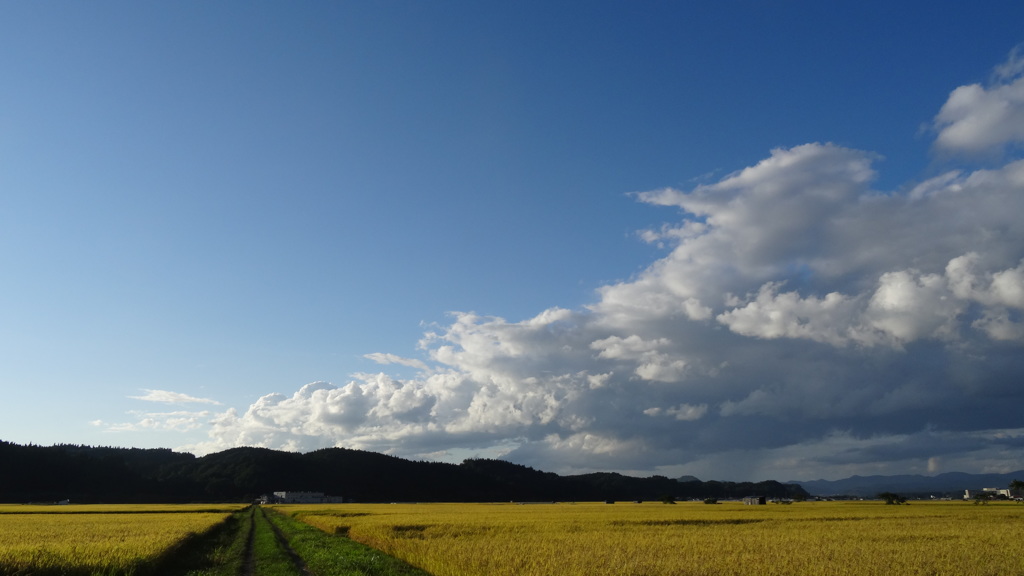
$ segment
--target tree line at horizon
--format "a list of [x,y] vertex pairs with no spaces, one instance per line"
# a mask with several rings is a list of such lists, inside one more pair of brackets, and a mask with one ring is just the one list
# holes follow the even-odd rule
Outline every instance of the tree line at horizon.
[[751,495],[801,499],[810,496],[801,486],[774,481],[750,482],[703,481],[655,476],[640,478],[607,472],[563,476],[500,460],[468,459],[459,464],[414,461],[372,452],[332,447],[303,454],[260,448],[235,448],[200,457],[167,449],[96,447],[66,444],[45,447],[0,441],[0,502],[18,502],[135,503],[246,502],[278,490],[322,492],[356,502],[381,502],[404,501],[439,502],[572,501],[738,498]]

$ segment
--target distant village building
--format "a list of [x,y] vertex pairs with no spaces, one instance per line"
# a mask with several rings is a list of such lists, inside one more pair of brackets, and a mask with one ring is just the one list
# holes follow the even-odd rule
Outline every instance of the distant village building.
[[261,504],[316,504],[343,503],[343,498],[339,496],[328,496],[321,492],[291,491],[276,491],[271,495],[263,495],[259,500]]
[[743,504],[748,505],[766,505],[766,496],[749,496],[742,499]]
[[980,490],[973,490],[969,489],[965,490],[963,498],[965,500],[970,500],[975,498],[979,495],[986,495],[990,497],[996,497],[1003,496],[1008,499],[1012,498],[1010,489],[990,488],[983,488]]

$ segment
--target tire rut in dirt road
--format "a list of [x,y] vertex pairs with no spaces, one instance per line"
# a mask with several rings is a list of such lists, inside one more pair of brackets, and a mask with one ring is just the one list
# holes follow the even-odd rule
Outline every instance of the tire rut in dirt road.
[[255,529],[255,509],[251,509],[248,518],[248,534],[244,551],[245,556],[242,569],[241,576],[255,576],[255,555],[254,551]]

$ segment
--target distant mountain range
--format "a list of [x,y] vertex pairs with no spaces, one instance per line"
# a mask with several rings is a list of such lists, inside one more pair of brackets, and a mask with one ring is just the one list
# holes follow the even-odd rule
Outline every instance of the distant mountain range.
[[412,461],[377,453],[339,448],[324,449],[304,454],[259,448],[237,448],[200,457],[164,449],[111,448],[70,445],[26,446],[0,441],[0,502],[55,501],[69,498],[78,502],[148,502],[249,501],[265,493],[283,490],[310,490],[363,502],[398,501],[523,501],[652,500],[669,496],[677,498],[738,498],[757,494],[773,498],[801,498],[807,495],[873,497],[884,491],[909,496],[962,496],[964,489],[1005,488],[1015,479],[1024,480],[1024,470],[1005,474],[972,474],[953,472],[936,475],[856,476],[840,480],[738,482],[702,481],[690,475],[675,479],[658,476],[639,478],[608,472],[563,476],[500,460],[470,459],[458,464]]
[[739,498],[755,494],[775,498],[802,498],[808,495],[800,486],[773,481],[756,482],[705,482],[689,477],[678,480],[660,476],[640,478],[608,472],[563,476],[500,460],[469,459],[459,464],[413,461],[377,453],[341,448],[322,449],[304,454],[249,447],[231,449],[201,457],[162,449],[140,449],[63,445],[44,447],[0,442],[0,502],[50,502],[69,499],[73,502],[210,502],[249,501],[275,491],[313,491],[358,502],[422,501],[443,502],[654,500],[665,498]]
[[965,489],[998,488],[1007,488],[1013,479],[1024,480],[1024,470],[1003,474],[973,474],[958,472],[945,473],[934,476],[913,475],[873,476],[854,476],[839,480],[792,481],[791,484],[798,484],[814,496],[835,496],[840,495],[860,497],[873,497],[882,492],[892,492],[908,496],[962,496]]

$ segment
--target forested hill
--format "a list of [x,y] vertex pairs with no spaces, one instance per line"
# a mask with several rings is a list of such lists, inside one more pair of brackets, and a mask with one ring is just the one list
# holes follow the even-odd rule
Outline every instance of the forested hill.
[[332,448],[303,454],[259,448],[235,448],[201,457],[164,449],[136,449],[61,445],[46,447],[21,445],[0,441],[0,503],[49,502],[69,499],[73,502],[160,502],[249,501],[274,491],[314,491],[362,502],[419,501],[449,501],[453,502],[640,500],[665,498],[729,498],[760,494],[769,497],[807,497],[807,493],[799,486],[771,481],[752,483],[681,481],[659,476],[639,478],[612,473],[561,476],[498,460],[472,459],[459,464],[413,461],[366,451]]

